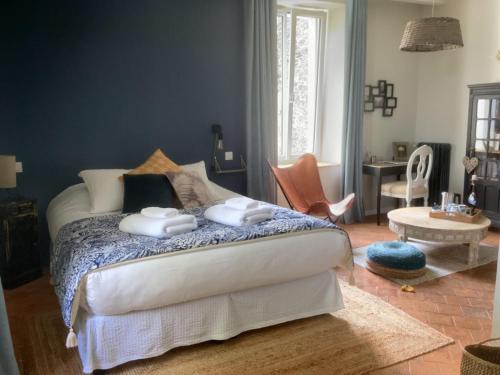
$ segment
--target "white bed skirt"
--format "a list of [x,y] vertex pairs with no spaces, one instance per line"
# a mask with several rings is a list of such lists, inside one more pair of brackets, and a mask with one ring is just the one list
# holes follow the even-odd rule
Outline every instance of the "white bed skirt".
[[160,355],[176,347],[189,345],[215,339],[220,340],[227,339],[245,331],[273,325],[297,319],[333,312],[343,308],[342,294],[334,270],[294,281],[209,297],[146,311],[138,311],[120,315],[105,316],[91,315],[81,309],[78,315],[76,326],[78,334],[78,348],[85,374],[97,369],[108,369],[133,360],[148,358]]

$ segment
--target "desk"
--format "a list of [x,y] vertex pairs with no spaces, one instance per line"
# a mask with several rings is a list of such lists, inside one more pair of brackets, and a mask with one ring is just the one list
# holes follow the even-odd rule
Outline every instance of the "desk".
[[376,163],[363,163],[363,174],[374,176],[375,178],[377,189],[377,225],[380,225],[380,216],[381,194],[382,176],[396,176],[399,180],[401,174],[406,174],[408,162],[401,162],[383,161]]

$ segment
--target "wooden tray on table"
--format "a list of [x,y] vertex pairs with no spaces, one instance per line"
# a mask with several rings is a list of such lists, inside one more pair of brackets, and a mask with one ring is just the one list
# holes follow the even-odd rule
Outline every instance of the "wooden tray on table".
[[460,213],[451,212],[435,211],[429,211],[429,217],[440,219],[448,220],[467,223],[474,223],[481,219],[482,217],[481,213],[482,211],[478,209],[474,209],[474,210],[472,215],[468,215]]

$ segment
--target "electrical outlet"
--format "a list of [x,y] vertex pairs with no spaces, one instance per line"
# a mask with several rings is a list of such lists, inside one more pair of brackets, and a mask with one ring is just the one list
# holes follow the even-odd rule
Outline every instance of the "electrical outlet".
[[226,161],[230,161],[233,160],[233,153],[232,151],[229,151],[225,152],[225,159]]
[[22,162],[16,162],[16,173],[22,173],[23,171],[23,166]]

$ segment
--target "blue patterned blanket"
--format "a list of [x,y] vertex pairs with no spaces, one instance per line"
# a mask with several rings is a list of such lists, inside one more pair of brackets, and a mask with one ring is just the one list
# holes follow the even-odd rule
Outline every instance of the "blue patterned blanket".
[[72,305],[80,281],[89,271],[121,262],[167,253],[233,242],[260,238],[293,232],[337,227],[329,222],[276,206],[273,206],[274,211],[272,219],[255,225],[240,227],[233,227],[220,224],[205,219],[203,215],[204,209],[200,208],[184,210],[184,213],[196,215],[199,227],[195,231],[165,239],[159,239],[151,237],[127,234],[119,230],[119,223],[127,215],[116,215],[102,216],[83,219],[72,222],[62,227],[58,234],[52,251],[50,268],[55,290],[61,306],[64,322],[70,328],[72,324]]

